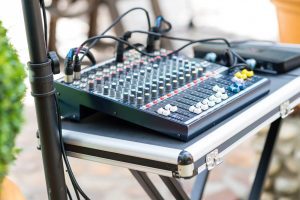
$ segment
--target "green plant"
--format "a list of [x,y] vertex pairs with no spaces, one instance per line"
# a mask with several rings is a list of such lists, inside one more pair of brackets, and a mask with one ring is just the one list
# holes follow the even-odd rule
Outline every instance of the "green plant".
[[15,50],[9,41],[6,35],[6,29],[2,25],[0,20],[0,184],[7,173],[9,164],[13,162],[18,151],[18,150],[15,146],[15,139],[20,129],[21,125],[23,121],[22,114],[23,105],[22,104],[22,99],[25,93],[24,79],[26,76],[25,72],[24,67],[19,60],[18,56]]

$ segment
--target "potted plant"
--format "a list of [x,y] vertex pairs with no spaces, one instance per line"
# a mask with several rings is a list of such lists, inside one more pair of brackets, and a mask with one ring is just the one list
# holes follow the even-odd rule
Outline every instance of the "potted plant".
[[300,22],[299,24],[300,18],[300,0],[272,0],[272,1],[276,7],[279,27],[279,31],[280,41],[286,43],[300,43]]
[[21,125],[23,121],[22,114],[23,105],[22,104],[22,99],[25,93],[25,83],[24,85],[25,72],[24,67],[19,60],[18,55],[6,36],[6,29],[3,28],[1,21],[0,22],[0,200],[8,200],[17,199],[19,190],[14,188],[12,182],[4,177],[7,175],[9,166],[15,159],[15,157],[19,150],[15,146],[15,140],[16,136],[20,130]]

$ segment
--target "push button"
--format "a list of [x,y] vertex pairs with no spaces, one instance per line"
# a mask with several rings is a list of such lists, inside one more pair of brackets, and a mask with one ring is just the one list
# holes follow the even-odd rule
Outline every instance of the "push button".
[[201,108],[195,108],[194,111],[195,114],[200,114],[202,112]]
[[168,110],[163,110],[162,115],[166,116],[170,115],[170,111]]
[[221,98],[224,100],[228,98],[228,97],[227,93],[223,94],[222,94]]
[[208,99],[204,99],[202,102],[202,104],[208,104],[209,100]]
[[163,114],[164,109],[163,108],[159,108],[157,111],[158,114]]
[[209,107],[211,107],[215,106],[215,102],[213,101],[209,101],[208,104]]
[[219,103],[223,100],[220,98],[216,98],[215,101],[215,103]]
[[177,106],[171,106],[170,111],[172,112],[176,112],[178,110]]
[[193,111],[197,108],[194,106],[190,106],[189,109],[190,112],[195,112]]
[[201,109],[204,111],[208,109],[210,107],[207,105],[203,105],[205,104],[201,105]]

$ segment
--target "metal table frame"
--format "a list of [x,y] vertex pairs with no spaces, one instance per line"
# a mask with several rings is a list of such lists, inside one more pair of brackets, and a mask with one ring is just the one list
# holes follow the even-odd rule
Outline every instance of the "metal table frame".
[[[55,104],[53,96],[55,91],[53,85],[53,76],[50,62],[47,57],[45,45],[43,29],[39,4],[39,0],[34,0],[29,2],[26,0],[22,0],[23,11],[29,49],[30,57],[29,69],[30,73],[30,79],[32,91],[35,101],[38,123],[39,134],[45,175],[46,179],[48,198],[52,200],[63,200],[67,199],[66,188],[63,166],[61,155],[55,108]],[[272,122],[270,128],[265,144],[259,164],[256,175],[250,194],[249,199],[258,199],[260,195],[265,177],[267,172],[275,142],[280,128],[281,120],[280,115],[273,115],[268,122]],[[158,190],[144,171],[130,169],[130,171],[150,197],[152,199],[163,199]],[[205,186],[209,173],[209,166],[204,164],[198,175],[191,195],[191,199],[202,199]],[[170,177],[161,175],[159,176],[176,199],[188,199],[190,198],[183,189],[175,177]],[[283,115],[289,114],[290,110],[288,108]],[[190,146],[190,151],[194,148]]]

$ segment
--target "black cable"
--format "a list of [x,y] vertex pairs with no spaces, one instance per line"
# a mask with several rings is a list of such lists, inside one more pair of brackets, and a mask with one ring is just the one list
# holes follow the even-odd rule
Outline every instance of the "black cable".
[[212,38],[199,40],[195,40],[184,38],[177,37],[165,35],[160,33],[153,32],[140,30],[134,30],[132,31],[127,31],[126,35],[127,34],[137,33],[148,34],[153,35],[168,39],[182,41],[186,41],[190,42],[171,53],[176,53],[180,51],[190,45],[196,43],[205,43],[207,42],[220,40],[224,42],[228,47],[229,53],[230,53],[234,56],[233,59],[234,59],[233,64],[230,68],[234,66],[239,66],[238,61],[238,59],[244,63],[240,65],[248,66],[245,60],[237,53],[233,50],[231,48],[231,42],[230,42],[224,38]]
[[67,191],[67,193],[69,200],[72,200],[72,197],[70,192],[67,186],[66,185]]
[[87,51],[86,55],[89,60],[93,66],[94,65],[96,64],[96,60],[94,56],[91,51],[85,48],[84,48],[78,53],[83,54]]
[[79,185],[75,177],[71,167],[68,159],[66,153],[64,146],[64,144],[62,138],[62,128],[60,114],[60,107],[59,107],[57,94],[55,94],[54,98],[55,100],[57,116],[58,116],[57,119],[59,134],[60,138],[60,142],[62,151],[63,158],[65,162],[66,167],[68,171],[68,173],[72,182],[75,186],[80,194],[87,200],[91,200],[90,199],[83,191]]
[[[91,41],[93,41],[97,39],[98,42],[101,39],[112,39],[118,42],[120,42],[127,45],[143,55],[146,55],[150,57],[155,57],[156,55],[148,53],[144,51],[139,50],[138,48],[127,41],[121,39],[117,37],[109,35],[98,35],[100,36],[95,36],[90,38],[86,40],[80,45],[79,50],[83,48],[83,46]],[[88,47],[87,49],[89,49]]]
[[[116,19],[114,21],[106,30],[102,32],[99,36],[101,36],[105,34],[118,23],[122,20],[121,19],[131,12],[136,10],[140,10],[144,11],[147,19],[148,27],[149,32],[151,29],[151,22],[148,11],[145,9],[141,7],[136,7],[134,8],[133,8],[127,11],[121,15]],[[95,41],[91,41],[93,42],[89,45],[88,49],[91,49],[98,41],[96,38]],[[80,63],[81,62],[87,53],[84,53],[80,59]]]
[[48,36],[47,19],[45,5],[44,0],[40,0],[40,5],[42,9],[43,20],[44,32],[45,40],[46,50],[48,50],[48,44],[47,40]]
[[129,33],[137,33],[148,34],[161,37],[168,39],[182,41],[190,42],[195,40],[190,39],[177,37],[165,35],[161,33],[154,32],[148,31],[138,30],[134,30],[132,31],[126,31]]
[[166,24],[168,28],[166,29],[161,30],[161,33],[165,33],[169,32],[172,28],[172,24],[168,21],[163,18],[162,17],[162,21]]

